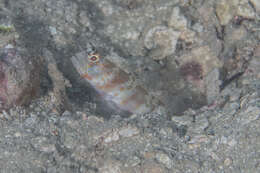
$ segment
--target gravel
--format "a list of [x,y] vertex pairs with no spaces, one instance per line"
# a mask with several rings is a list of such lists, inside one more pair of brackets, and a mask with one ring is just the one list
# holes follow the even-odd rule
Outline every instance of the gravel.
[[[0,172],[9,173],[19,172],[74,173],[150,173],[185,172],[199,173],[246,172],[255,173],[260,172],[259,150],[260,144],[260,79],[259,72],[260,58],[259,4],[257,0],[233,0],[227,3],[223,1],[143,0],[77,0],[73,1],[67,0],[54,1],[46,0],[34,0],[6,1],[0,0],[0,51],[13,44],[18,52],[22,49],[22,57],[6,58],[19,61],[22,69],[13,68],[22,81],[15,89],[19,91],[29,85],[37,88],[37,97],[28,97],[23,104],[9,104],[0,112]],[[141,85],[148,93],[151,104],[157,105],[153,111],[146,114],[130,114],[116,108],[115,103],[106,102],[103,95],[97,91],[78,74],[70,59],[78,53],[93,48],[102,56],[127,73],[134,85]],[[2,84],[3,60],[1,54],[0,65],[0,96],[6,96],[6,87]],[[28,74],[38,75],[39,83],[29,80]],[[15,103],[16,97],[10,97],[11,103]],[[31,65],[24,61],[34,61]]]

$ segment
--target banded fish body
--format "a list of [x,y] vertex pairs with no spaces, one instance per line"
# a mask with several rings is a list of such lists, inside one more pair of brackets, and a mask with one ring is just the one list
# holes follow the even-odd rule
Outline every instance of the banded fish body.
[[140,114],[149,112],[153,110],[153,107],[150,103],[149,105],[147,100],[148,94],[141,86],[135,86],[131,85],[131,80],[129,74],[119,68],[108,60],[102,57],[96,53],[88,53],[84,51],[77,54],[71,58],[73,64],[76,69],[82,78],[83,78],[93,86],[107,101],[111,101],[117,105],[120,109],[134,113]]

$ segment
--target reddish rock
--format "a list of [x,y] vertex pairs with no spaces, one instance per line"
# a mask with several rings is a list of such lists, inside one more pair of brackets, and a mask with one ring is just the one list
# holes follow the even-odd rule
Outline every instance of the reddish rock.
[[10,108],[15,105],[23,105],[29,102],[36,94],[39,89],[39,76],[38,69],[29,57],[27,52],[21,49],[15,48],[10,45],[0,49],[0,111]]

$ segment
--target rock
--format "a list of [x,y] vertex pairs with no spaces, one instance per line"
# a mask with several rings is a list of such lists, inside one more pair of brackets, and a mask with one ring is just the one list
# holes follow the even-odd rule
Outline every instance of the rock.
[[213,69],[205,78],[206,86],[207,100],[208,104],[210,104],[214,103],[214,102],[219,94],[220,90],[220,86],[221,82],[219,79],[220,76],[219,71],[218,69]]
[[195,122],[195,123],[190,126],[190,130],[192,129],[193,132],[199,134],[199,133],[203,133],[208,126],[209,126],[209,122],[207,118],[203,116],[197,116]]
[[234,12],[233,4],[231,3],[234,1],[229,1],[221,0],[217,3],[216,8],[216,13],[219,19],[221,25],[227,25],[231,20],[233,18]]
[[37,137],[33,139],[32,138],[34,148],[38,150],[43,152],[47,152],[49,153],[54,152],[56,151],[55,146],[54,144],[51,144],[49,140],[45,137]]
[[192,30],[196,31],[198,33],[202,33],[204,30],[204,26],[203,28],[202,24],[198,23],[196,23],[192,26]]
[[133,127],[125,127],[119,130],[119,135],[123,137],[131,137],[135,135],[139,134],[139,130],[137,128]]
[[82,25],[89,28],[91,27],[91,23],[90,20],[86,14],[86,13],[82,11],[83,12],[80,12],[79,16],[79,20]]
[[157,153],[155,157],[156,157],[156,160],[160,163],[164,164],[168,169],[171,169],[173,165],[172,166],[172,161],[167,154],[163,153]]
[[200,172],[200,164],[194,160],[186,159],[184,159],[179,162],[182,162],[183,166],[188,168],[188,169],[193,171],[191,172],[196,172],[196,173]]
[[224,1],[226,0],[221,0],[221,1],[217,3],[216,10],[217,15],[220,21],[220,24],[223,25],[227,25],[235,15],[243,17],[249,19],[251,19],[255,17],[255,13],[252,7],[251,8],[247,0],[239,0],[241,1],[236,0]]
[[192,123],[193,119],[193,117],[192,116],[188,116],[185,115],[181,116],[174,116],[172,117],[172,121],[178,124],[179,125],[190,125]]
[[115,142],[119,140],[120,136],[119,138],[119,135],[117,131],[112,131],[111,133],[110,131],[104,139],[104,142],[107,143]]
[[249,0],[252,5],[253,3],[253,5],[256,10],[256,12],[260,13],[260,1],[258,0]]
[[73,131],[68,131],[68,130],[64,133],[63,134],[62,138],[64,141],[64,146],[65,146],[70,149],[74,149],[72,148],[76,147],[77,141],[75,140],[76,138],[75,132]]
[[154,162],[146,162],[146,164],[145,162],[143,166],[142,164],[141,172],[146,173],[163,173],[167,172],[166,168],[165,168],[159,164],[158,164]]
[[250,72],[250,74],[256,76],[256,78],[260,79],[260,58],[259,58],[256,57],[252,59],[249,64],[248,68],[248,72]]
[[49,26],[49,30],[51,35],[53,35],[53,36],[57,34],[57,29],[55,27],[51,26]]
[[130,167],[139,166],[137,165],[141,164],[141,159],[139,157],[135,156],[133,157],[132,157],[128,159],[126,164],[124,164],[125,167],[129,167],[132,166]]
[[121,167],[120,162],[112,160],[107,160],[109,161],[105,162],[104,166],[100,168],[99,172],[102,173],[120,173],[122,172],[122,168]]
[[239,3],[237,10],[237,15],[248,19],[253,19],[255,17],[255,13],[253,8],[249,5],[248,0],[240,0]]
[[230,166],[232,163],[232,158],[229,157],[224,160],[224,165],[226,166]]
[[[0,47],[4,47],[7,43],[14,41],[13,40],[18,38],[19,36],[19,34],[15,32],[15,28],[14,27],[11,23],[12,22],[6,22],[8,23],[0,24],[0,36],[1,38],[0,43]],[[0,19],[0,23],[2,23],[1,21]]]
[[144,46],[151,51],[150,54],[150,56],[154,59],[159,60],[163,59],[167,56],[171,55],[175,52],[177,41],[179,37],[180,33],[179,32],[165,26],[160,25],[152,28],[146,33],[144,40]]
[[178,59],[180,63],[180,73],[183,78],[190,83],[202,93],[206,92],[205,91],[205,78],[213,69],[222,67],[222,63],[214,54],[208,46],[205,46],[201,47],[195,48],[189,53],[184,55]]
[[8,45],[0,49],[0,110],[11,108],[12,106],[19,105],[23,105],[28,103],[38,94],[39,88],[39,67],[36,67],[36,65],[26,51],[12,45]]
[[66,87],[71,87],[69,80],[67,80],[59,70],[57,66],[56,62],[51,52],[47,50],[44,51],[45,58],[47,62],[48,72],[50,78],[51,78],[53,86],[53,96],[54,102],[53,100],[54,109],[57,110],[58,113],[63,113],[65,109],[66,110],[71,110],[71,106],[69,103],[68,96],[67,98],[66,91]]
[[240,41],[246,38],[247,34],[246,28],[242,26],[238,28],[231,28],[226,30],[228,30],[227,33],[226,40],[230,42],[231,44],[236,42],[239,41]]
[[188,144],[189,149],[193,150],[198,148],[204,143],[208,143],[210,141],[209,137],[208,137],[205,135],[195,135],[197,136],[193,136],[188,143],[189,145]]
[[181,39],[188,43],[192,43],[197,39],[199,38],[195,36],[197,35],[196,34],[195,31],[190,30],[187,30],[183,31],[180,35],[180,39]]
[[172,11],[171,17],[169,19],[168,24],[169,26],[181,31],[185,29],[186,29],[187,25],[187,23],[188,23],[186,18],[185,17],[185,16],[180,13],[180,8],[178,7],[174,7]]
[[203,71],[203,77],[213,70],[214,68],[221,67],[222,65],[222,64],[218,58],[212,53],[211,49],[207,46],[201,46],[203,47],[194,48],[191,52],[191,54],[183,55],[185,56],[181,57],[181,64],[186,64],[184,63],[194,61],[199,63],[200,64],[201,64]]
[[239,104],[236,102],[232,103],[230,103],[226,104],[223,108],[223,112],[224,110],[226,114],[227,113],[231,115],[234,115],[237,111],[239,108]]
[[246,125],[244,124],[249,124],[251,122],[257,120],[260,116],[260,108],[256,106],[249,106],[244,112],[239,114],[239,120],[242,124]]

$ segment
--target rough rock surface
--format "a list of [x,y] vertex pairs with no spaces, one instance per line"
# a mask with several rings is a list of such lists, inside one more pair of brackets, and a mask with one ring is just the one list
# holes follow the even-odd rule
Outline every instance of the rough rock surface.
[[4,110],[16,105],[23,105],[28,103],[36,96],[39,89],[39,71],[34,63],[32,58],[28,56],[28,52],[21,50],[20,47],[15,47],[9,44],[4,47],[0,49],[0,107],[0,111]]
[[77,112],[73,113],[66,111],[60,116],[50,109],[51,105],[47,97],[36,100],[31,104],[29,112],[21,108],[12,109],[9,113],[1,114],[0,146],[1,154],[0,169],[4,172],[17,172],[21,171],[42,172],[138,172],[223,172],[237,172],[242,171],[259,172],[258,160],[259,134],[259,122],[260,110],[259,89],[260,85],[259,80],[255,80],[249,76],[244,76],[242,81],[250,79],[250,83],[238,89],[233,85],[226,88],[220,96],[230,98],[224,105],[215,107],[204,107],[199,110],[186,112],[182,117],[174,117],[170,121],[163,112],[158,111],[142,116],[133,115],[127,119],[119,116],[113,116],[108,121],[89,112]]
[[[21,81],[17,85],[28,83],[29,75],[33,66],[24,62],[31,57],[42,57],[43,61],[39,61],[42,70],[39,76],[41,83],[41,97],[33,100],[30,96],[31,105],[22,107],[14,106],[8,110],[0,112],[0,172],[11,173],[17,172],[78,173],[145,173],[190,172],[194,173],[249,172],[255,173],[260,172],[259,152],[260,142],[260,75],[260,55],[259,4],[257,0],[231,0],[227,2],[220,0],[198,0],[194,1],[178,0],[63,0],[56,1],[45,0],[0,0],[0,46],[2,51],[0,62],[0,97],[16,100],[19,95],[4,95],[13,88],[6,86],[6,74]],[[69,58],[93,46],[96,52],[126,72],[134,85],[141,85],[151,96],[151,102],[160,103],[154,111],[146,114],[135,114],[127,116],[118,110],[112,109],[92,87],[77,72]],[[22,55],[15,58],[10,58],[14,51]],[[17,60],[19,65],[12,67],[13,60]],[[23,46],[27,53],[20,53]]]

